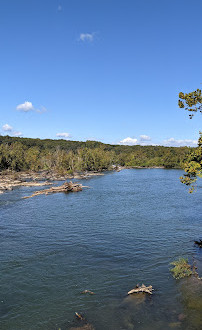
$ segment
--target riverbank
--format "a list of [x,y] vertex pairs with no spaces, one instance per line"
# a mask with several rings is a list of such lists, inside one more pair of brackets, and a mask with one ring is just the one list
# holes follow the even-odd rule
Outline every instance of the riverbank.
[[8,175],[2,176],[1,174],[0,179],[0,194],[4,193],[6,191],[10,191],[19,186],[25,186],[29,187],[34,186],[38,187],[41,186],[51,185],[54,183],[46,181],[42,182],[32,181],[27,181],[23,179],[19,178],[17,178],[13,175]]
[[19,186],[25,186],[29,187],[34,186],[38,187],[41,186],[46,186],[53,185],[54,181],[65,181],[69,179],[87,179],[91,177],[100,175],[104,175],[103,173],[99,172],[90,172],[78,173],[62,175],[56,172],[50,171],[45,171],[35,172],[31,171],[27,172],[20,172],[2,171],[4,172],[0,172],[0,194],[4,193],[6,191],[10,191]]
[[[16,187],[21,186],[37,186],[35,187],[52,185],[54,181],[65,181],[71,179],[75,179],[79,180],[84,179],[88,179],[95,176],[102,176],[108,171],[93,171],[75,172],[71,174],[65,173],[67,174],[61,174],[57,172],[48,170],[49,171],[37,171],[39,172],[31,171],[22,171],[18,172],[14,171],[8,171],[4,171],[0,172],[0,194],[5,193],[3,192],[12,190]],[[131,166],[118,166],[120,165],[111,167],[112,171],[120,172],[121,170],[128,169],[165,169],[165,167],[161,166],[146,167],[138,166],[133,167]]]

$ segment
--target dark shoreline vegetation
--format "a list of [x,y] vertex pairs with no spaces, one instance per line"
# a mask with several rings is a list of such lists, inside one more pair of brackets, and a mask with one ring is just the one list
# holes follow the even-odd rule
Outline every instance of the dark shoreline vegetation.
[[60,140],[23,138],[6,136],[0,136],[0,171],[8,170],[15,171],[52,171],[61,175],[71,175],[76,172],[94,171],[99,172],[113,169],[117,166],[121,166],[133,168],[138,167],[152,167],[175,168],[182,168],[187,156],[196,148],[184,147],[145,146],[138,145],[130,146],[105,144],[97,141],[88,141],[84,142]]

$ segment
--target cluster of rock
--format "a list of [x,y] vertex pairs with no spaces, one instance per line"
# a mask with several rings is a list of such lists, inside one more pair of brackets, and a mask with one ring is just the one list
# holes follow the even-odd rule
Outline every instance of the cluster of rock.
[[103,176],[104,174],[100,172],[86,172],[82,173],[74,173],[73,178],[76,179],[89,179],[90,177],[97,176]]
[[[4,193],[6,191],[13,190],[14,187],[21,186],[43,186],[50,185],[54,184],[50,181],[64,181],[68,179],[87,179],[91,177],[105,174],[98,172],[88,172],[80,173],[78,172],[71,175],[67,174],[65,175],[61,175],[55,172],[51,171],[45,171],[35,172],[31,171],[27,172],[11,172],[7,171],[9,172],[0,172],[0,194]],[[77,189],[75,186],[73,189]]]
[[[34,172],[31,171],[27,172],[0,172],[0,195],[6,191],[13,190],[13,188],[20,186],[25,186],[29,187],[34,186],[38,187],[42,186],[53,185],[52,181],[64,181],[71,178],[78,179],[87,179],[93,176],[100,175],[104,175],[103,173],[89,172],[79,173],[75,173],[72,175],[61,175],[57,173],[50,171],[46,171]],[[62,192],[71,191],[80,191],[81,186],[71,183],[70,185],[64,186],[59,189],[59,187],[54,187],[53,192],[51,189],[50,193],[55,192],[61,192],[58,190],[62,189]],[[35,193],[38,194],[38,192]]]
[[47,181],[43,182],[25,181],[21,179],[17,179],[10,177],[2,177],[1,175],[0,180],[0,194],[4,193],[6,191],[14,190],[12,189],[19,186],[26,186],[28,187],[33,186],[37,186],[52,185],[52,183]]
[[20,177],[21,178],[27,180],[27,179],[34,180],[38,180],[38,181],[42,180],[59,181],[63,181],[69,179],[85,179],[89,178],[93,176],[104,175],[103,173],[99,172],[87,172],[89,171],[81,172],[75,172],[71,174],[60,174],[56,172],[52,171],[44,171],[36,172],[30,171],[28,172],[21,172]]
[[30,198],[36,196],[46,194],[44,195],[48,195],[54,193],[65,192],[63,193],[70,192],[76,192],[81,191],[83,187],[82,185],[78,183],[74,183],[70,181],[71,182],[66,182],[60,186],[52,187],[47,189],[41,190],[34,192],[31,196],[27,196],[23,198]]

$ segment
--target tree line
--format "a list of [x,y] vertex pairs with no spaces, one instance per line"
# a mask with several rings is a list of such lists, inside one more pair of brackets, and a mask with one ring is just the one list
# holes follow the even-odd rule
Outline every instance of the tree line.
[[95,141],[78,142],[80,141],[51,140],[49,139],[42,140],[38,139],[24,138],[5,136],[0,136],[0,170],[24,171],[29,170],[35,171],[44,170],[52,170],[62,174],[68,173],[88,171],[98,171],[109,170],[118,165],[133,167],[158,167],[162,166],[166,168],[182,168],[187,157],[194,148],[182,147],[144,146],[137,145],[133,146],[114,145],[106,144]]

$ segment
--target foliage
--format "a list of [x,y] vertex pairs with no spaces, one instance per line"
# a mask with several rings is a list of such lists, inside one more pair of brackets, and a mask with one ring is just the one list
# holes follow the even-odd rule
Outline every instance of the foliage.
[[188,156],[184,164],[184,169],[186,173],[184,176],[180,177],[181,182],[187,185],[187,186],[191,186],[190,190],[189,191],[190,193],[193,192],[194,188],[194,183],[196,182],[197,178],[198,177],[202,177],[202,133],[200,133],[200,135],[198,143],[198,148],[197,148],[191,153]]
[[[185,162],[184,163],[184,169],[186,173],[184,176],[180,177],[181,182],[185,184],[190,187],[189,192],[191,193],[194,191],[195,187],[194,183],[196,182],[197,178],[202,176],[202,133],[200,132],[199,131],[200,137],[199,135],[198,146],[194,151],[189,154]],[[185,110],[187,110],[191,112],[195,112],[200,111],[198,112],[202,113],[202,94],[201,90],[197,89],[196,91],[189,93],[185,94],[181,92],[179,93],[179,97],[178,104],[180,108],[185,108]],[[190,114],[189,116],[191,120],[194,114]]]
[[[182,92],[179,93],[179,97],[178,104],[180,108],[185,108],[185,110],[187,110],[191,112],[196,112],[198,111],[202,113],[202,93],[200,89],[196,89],[198,90],[189,93],[185,93],[185,94]],[[189,114],[190,118],[192,118],[194,114],[192,113],[193,114]]]
[[84,142],[59,140],[46,140],[4,136],[0,136],[0,170],[12,170],[16,171],[31,170],[35,171],[42,170],[52,170],[62,174],[87,171],[97,171],[110,170],[115,165],[134,167],[152,167],[181,168],[190,150],[194,152],[194,148],[182,147],[181,148],[157,146],[143,146],[137,145],[133,146],[113,145],[105,144],[95,141],[88,141]]
[[170,264],[174,266],[171,270],[172,274],[173,272],[173,277],[177,279],[181,279],[182,278],[187,277],[193,274],[191,267],[188,263],[188,259],[180,258],[180,259],[173,262]]

